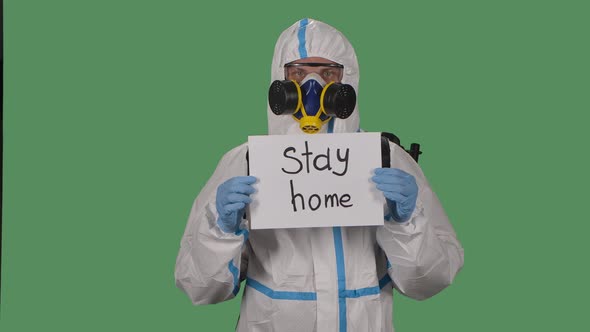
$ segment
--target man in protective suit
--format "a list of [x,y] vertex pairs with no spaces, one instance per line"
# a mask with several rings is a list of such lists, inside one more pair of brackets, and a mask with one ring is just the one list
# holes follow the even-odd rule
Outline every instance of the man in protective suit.
[[[383,226],[250,230],[243,212],[254,190],[252,186],[256,179],[247,175],[247,144],[243,144],[224,154],[213,174],[194,202],[177,257],[175,273],[176,285],[188,295],[194,304],[210,304],[228,300],[236,296],[244,279],[245,283],[237,331],[341,331],[392,331],[393,287],[406,296],[420,300],[433,296],[450,284],[463,264],[463,250],[441,205],[417,163],[399,146],[390,143],[391,168],[378,168],[372,178],[386,198]],[[355,52],[348,40],[333,27],[313,19],[304,19],[295,23],[280,35],[275,48],[271,81],[289,79],[301,82],[307,74],[348,84],[358,91],[359,70]],[[333,117],[320,128],[319,133],[352,133],[360,131],[358,105],[347,119]],[[303,134],[299,123],[292,116],[277,116],[268,108],[269,135]],[[290,72],[285,65],[294,63],[315,64],[306,71]],[[317,63],[326,63],[328,67],[342,70],[324,75]],[[298,74],[302,77],[285,77]]]

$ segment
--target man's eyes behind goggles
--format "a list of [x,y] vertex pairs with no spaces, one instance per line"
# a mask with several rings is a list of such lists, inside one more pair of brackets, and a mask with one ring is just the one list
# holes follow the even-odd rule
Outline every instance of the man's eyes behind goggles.
[[309,73],[316,73],[320,75],[326,82],[331,82],[333,81],[338,83],[341,81],[343,73],[343,66],[339,64],[335,63],[290,63],[285,65],[285,79],[290,80],[296,80],[299,84]]

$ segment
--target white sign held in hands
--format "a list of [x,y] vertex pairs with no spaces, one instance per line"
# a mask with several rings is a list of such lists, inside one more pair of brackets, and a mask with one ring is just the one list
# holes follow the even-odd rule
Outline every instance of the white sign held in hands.
[[383,225],[383,209],[384,199],[382,194],[371,180],[375,168],[381,167],[381,146],[379,133],[351,133],[344,134],[287,135],[250,136],[248,142],[250,175],[255,176],[258,180],[254,185],[257,191],[251,195],[253,202],[248,206],[252,229],[379,225]]

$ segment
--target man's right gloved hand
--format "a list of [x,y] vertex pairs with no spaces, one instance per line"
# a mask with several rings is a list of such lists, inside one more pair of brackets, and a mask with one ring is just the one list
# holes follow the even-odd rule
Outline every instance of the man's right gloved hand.
[[220,185],[217,190],[216,203],[216,207],[219,217],[217,223],[221,230],[226,233],[232,233],[238,230],[244,211],[246,205],[252,201],[249,195],[255,192],[255,189],[251,185],[256,182],[256,178],[252,176],[238,176],[229,179]]

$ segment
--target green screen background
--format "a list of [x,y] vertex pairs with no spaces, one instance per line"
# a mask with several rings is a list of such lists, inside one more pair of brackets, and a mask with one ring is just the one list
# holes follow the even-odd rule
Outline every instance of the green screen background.
[[440,198],[465,249],[465,265],[452,286],[427,301],[419,302],[395,294],[395,323],[398,331],[525,331],[583,330],[587,324],[588,275],[587,158],[589,95],[589,6],[587,1],[392,1],[385,3],[299,1],[295,2],[159,1],[26,1],[4,0],[4,128],[2,278],[0,331],[58,330],[63,331],[233,331],[238,314],[239,300],[195,308],[174,284],[174,262],[192,201],[213,171],[222,154],[247,140],[248,134],[266,134],[266,100],[274,42],[281,32],[299,19],[312,16],[340,29],[356,48],[362,77],[358,95],[364,131],[392,131],[406,144],[419,141],[424,152],[419,163]]

